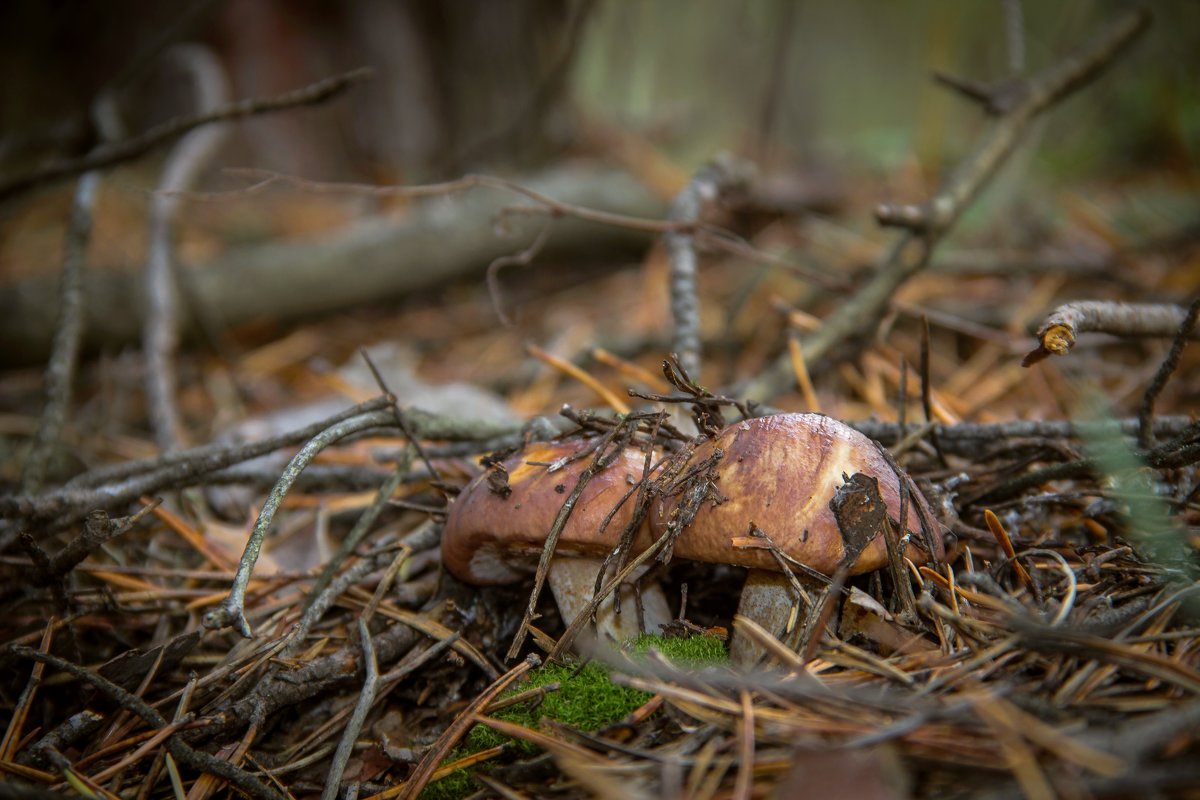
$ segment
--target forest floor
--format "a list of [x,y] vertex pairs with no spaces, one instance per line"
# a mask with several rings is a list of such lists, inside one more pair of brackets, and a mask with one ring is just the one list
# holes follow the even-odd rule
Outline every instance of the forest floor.
[[[992,174],[933,180],[914,166],[887,178],[853,173],[747,175],[725,161],[693,177],[639,160],[662,207],[640,245],[597,260],[563,246],[488,266],[410,294],[292,324],[257,320],[208,333],[167,354],[174,376],[168,398],[151,399],[153,370],[133,346],[85,352],[55,441],[41,447],[44,366],[7,365],[0,374],[0,677],[0,797],[44,797],[69,789],[89,797],[513,797],[1196,797],[1200,783],[1200,611],[1196,578],[1200,555],[1200,356],[1193,344],[1200,266],[1195,180],[1167,167],[1066,186],[1033,176],[964,217],[973,191],[942,221],[935,204],[879,210],[880,196],[939,199],[957,179],[980,189]],[[687,459],[728,422],[780,412],[822,412],[884,444],[928,505],[924,544],[900,558],[888,524],[869,533],[890,540],[888,567],[831,581],[793,564],[793,620],[772,631],[736,616],[746,567],[653,556],[673,619],[661,636],[610,647],[567,646],[567,625],[537,572],[506,586],[469,587],[442,568],[441,533],[457,496],[504,453],[512,481],[523,450],[551,437],[578,447],[627,443],[681,469],[673,486],[648,473],[630,483],[631,504],[708,507],[731,501],[719,459],[708,472]],[[370,217],[404,224],[424,201],[295,185],[184,201],[178,250],[185,262],[211,261],[258,242],[319,241]],[[6,218],[0,253],[6,265],[57,262],[72,191],[47,192]],[[87,256],[94,263],[142,263],[146,199],[102,186]],[[730,663],[726,643],[741,636],[761,649],[757,665]],[[749,528],[727,532],[736,549],[778,552]],[[684,552],[689,529],[680,521],[670,543]],[[6,282],[38,277],[33,269],[7,271]],[[564,479],[554,510],[578,492]],[[550,206],[550,222],[581,209]],[[261,534],[262,553],[242,551]]]

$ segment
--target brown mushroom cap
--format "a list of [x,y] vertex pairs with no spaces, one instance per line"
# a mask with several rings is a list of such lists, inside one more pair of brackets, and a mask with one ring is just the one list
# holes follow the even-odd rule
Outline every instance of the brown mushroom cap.
[[[595,456],[590,453],[551,472],[548,466],[579,452],[587,444],[578,440],[533,444],[502,463],[511,493],[498,492],[489,480],[490,470],[474,479],[451,504],[442,537],[442,554],[444,566],[461,581],[477,585],[495,585],[515,582],[533,572],[557,514]],[[627,448],[587,482],[560,536],[555,549],[555,556],[602,558],[616,545],[632,517],[636,495],[630,496],[613,515],[603,532],[599,530],[604,519],[643,476],[644,452]],[[645,525],[633,541],[634,554],[642,551],[649,543]]]
[[[897,476],[871,439],[838,421],[816,413],[774,415],[735,423],[696,449],[691,463],[698,463],[720,448],[725,454],[715,468],[717,489],[726,499],[718,504],[706,502],[675,542],[674,554],[681,558],[779,571],[778,563],[767,549],[734,547],[732,537],[747,536],[751,522],[768,534],[778,548],[792,558],[828,575],[835,572],[844,555],[843,539],[829,504],[844,477],[859,472],[875,477],[893,524],[898,522],[900,504]],[[916,542],[922,541],[920,520],[913,501],[920,503],[932,525],[937,526],[924,498],[913,492],[909,502],[907,528],[915,534],[903,555],[920,564],[929,556]],[[851,569],[853,575],[875,570],[887,563],[886,541],[879,535],[869,543]],[[651,529],[660,536],[679,498],[659,498],[651,508]],[[933,537],[940,557],[944,555],[939,529]]]

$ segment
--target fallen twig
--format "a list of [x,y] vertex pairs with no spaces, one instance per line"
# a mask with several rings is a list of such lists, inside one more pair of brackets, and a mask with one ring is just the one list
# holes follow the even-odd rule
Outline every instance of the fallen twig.
[[[1037,421],[1016,420],[999,423],[979,423],[963,422],[939,427],[939,439],[945,451],[959,455],[978,455],[983,447],[1004,439],[1050,440],[1077,439],[1088,436],[1097,424],[1084,421]],[[873,439],[890,446],[902,440],[906,433],[897,423],[865,420],[846,423]],[[1154,418],[1150,426],[1156,436],[1177,436],[1189,428],[1194,422],[1188,417],[1175,416]],[[1137,437],[1140,422],[1136,417],[1114,421],[1122,436]]]
[[1153,411],[1156,400],[1177,367],[1188,339],[1192,337],[1196,330],[1197,319],[1200,314],[1200,299],[1196,299],[1189,307],[1175,334],[1171,347],[1152,380],[1146,389],[1139,407],[1138,422],[1138,445],[1144,449],[1151,447],[1153,442],[1152,427]]
[[352,754],[354,745],[373,703],[379,684],[378,666],[367,625],[361,618],[357,625],[360,643],[363,650],[362,660],[365,666],[364,684],[353,712],[344,730],[325,780],[325,787],[322,793],[322,800],[335,800],[340,790],[341,779],[348,761]]
[[[687,374],[700,378],[700,321],[697,291],[697,277],[698,267],[694,235],[685,229],[667,234],[665,241],[670,258],[670,273],[669,286],[674,327],[672,351],[678,355],[680,365]],[[714,202],[723,194],[744,185],[748,180],[749,166],[729,159],[720,159],[702,168],[674,200],[667,218],[671,221],[696,226],[705,207]]]
[[[1189,310],[1180,306],[1165,304],[1142,304],[1101,301],[1079,301],[1058,306],[1045,320],[1037,331],[1038,347],[1023,358],[1022,365],[1028,367],[1052,355],[1065,355],[1073,346],[1079,333],[1100,332],[1123,337],[1172,337],[1181,329]],[[1186,336],[1193,339],[1200,338],[1200,332],[1193,328]]]
[[[389,407],[393,399],[382,397],[360,404],[319,423],[258,443],[234,446],[207,446],[159,458],[124,464],[81,476],[61,489],[39,495],[0,495],[0,519],[23,518],[26,524],[53,524],[56,530],[71,525],[95,509],[113,509],[168,488],[178,488],[196,481],[211,473],[312,438],[333,425]],[[387,427],[395,420],[389,414],[386,419],[378,418],[380,427]]]
[[252,635],[244,613],[245,592],[254,566],[260,553],[265,535],[281,503],[298,476],[317,454],[337,441],[359,431],[390,425],[396,419],[392,411],[380,410],[349,419],[331,426],[313,438],[292,458],[264,503],[242,556],[229,596],[223,603],[205,615],[204,625],[212,630],[232,626],[247,639]]
[[[139,698],[89,669],[64,660],[55,656],[24,647],[12,647],[8,651],[20,657],[41,662],[72,675],[90,684],[153,727],[161,728],[169,724],[160,714]],[[260,800],[283,800],[282,796],[256,778],[227,761],[196,750],[186,743],[177,735],[172,735],[166,741],[166,747],[177,759],[195,769],[211,773],[226,780],[251,796]]]
[[83,299],[82,280],[83,262],[92,226],[92,209],[99,180],[98,172],[88,172],[81,177],[75,192],[67,229],[62,273],[61,302],[52,355],[45,372],[47,399],[30,453],[22,470],[20,485],[21,494],[31,494],[39,491],[58,440],[70,399],[83,329]]
[[218,122],[228,122],[262,114],[292,109],[301,106],[318,104],[335,97],[349,87],[372,76],[371,69],[359,68],[273,97],[245,99],[212,111],[187,117],[177,117],[153,127],[136,136],[106,144],[81,158],[56,160],[24,172],[0,179],[0,201],[38,184],[112,166],[137,157],[170,139],[180,136],[198,127]]

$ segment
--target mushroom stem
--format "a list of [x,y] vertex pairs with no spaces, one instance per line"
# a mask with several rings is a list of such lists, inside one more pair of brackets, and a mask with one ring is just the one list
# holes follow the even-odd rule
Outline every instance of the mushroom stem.
[[[579,614],[584,612],[594,595],[595,582],[602,566],[602,561],[588,558],[556,556],[550,564],[548,581],[564,622],[569,625]],[[639,627],[635,591],[631,585],[623,585],[618,589],[621,611],[618,615],[613,607],[616,594],[605,599],[597,609],[595,632],[599,640],[620,642],[636,637],[643,630]],[[665,595],[657,583],[642,585],[641,594],[645,632],[655,633],[672,619]]]
[[[792,619],[793,608],[800,601],[785,575],[774,571],[750,569],[742,590],[737,613],[755,622],[775,636],[791,650],[797,649],[803,624],[802,614],[798,614]],[[757,666],[768,652],[748,637],[735,634],[730,645],[730,660],[735,667],[750,668]]]

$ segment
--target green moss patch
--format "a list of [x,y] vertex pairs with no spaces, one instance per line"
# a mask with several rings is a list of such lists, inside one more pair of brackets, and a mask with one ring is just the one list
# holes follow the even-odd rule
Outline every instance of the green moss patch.
[[[536,729],[541,718],[547,717],[582,730],[591,731],[616,723],[650,700],[651,693],[616,684],[611,680],[608,666],[597,662],[590,662],[582,666],[550,663],[530,672],[524,681],[504,692],[500,700],[541,687],[546,688],[545,694],[497,711],[492,716],[520,725]],[[625,647],[635,660],[653,649],[683,668],[699,668],[726,663],[727,657],[722,640],[709,636],[682,638],[642,635]],[[464,739],[462,748],[455,751],[446,763],[486,749],[507,743],[512,743],[518,753],[531,755],[537,752],[537,747],[522,741],[515,742],[485,725],[476,725]],[[421,796],[423,800],[456,800],[479,788],[464,769],[429,785]]]
[[728,664],[728,656],[724,641],[716,636],[700,635],[685,637],[665,637],[656,635],[642,634],[630,643],[629,648],[634,655],[642,655],[653,649],[661,653],[670,661],[681,667],[692,669],[701,669],[707,667]]
[[[478,791],[482,788],[472,777],[467,769],[458,770],[443,778],[429,784],[421,791],[420,800],[458,800]],[[452,753],[449,761],[464,757],[468,753],[460,750]]]
[[[494,716],[523,726],[536,728],[540,718],[547,717],[584,730],[595,730],[618,721],[650,699],[649,693],[613,684],[606,667],[595,662],[590,662],[580,668],[576,665],[547,664],[531,672],[527,680],[507,692],[507,696],[545,686],[548,691],[540,698],[500,710]],[[467,748],[473,752],[509,741],[506,737],[483,725],[476,725],[467,738]],[[523,742],[516,746],[530,753],[535,748]]]

